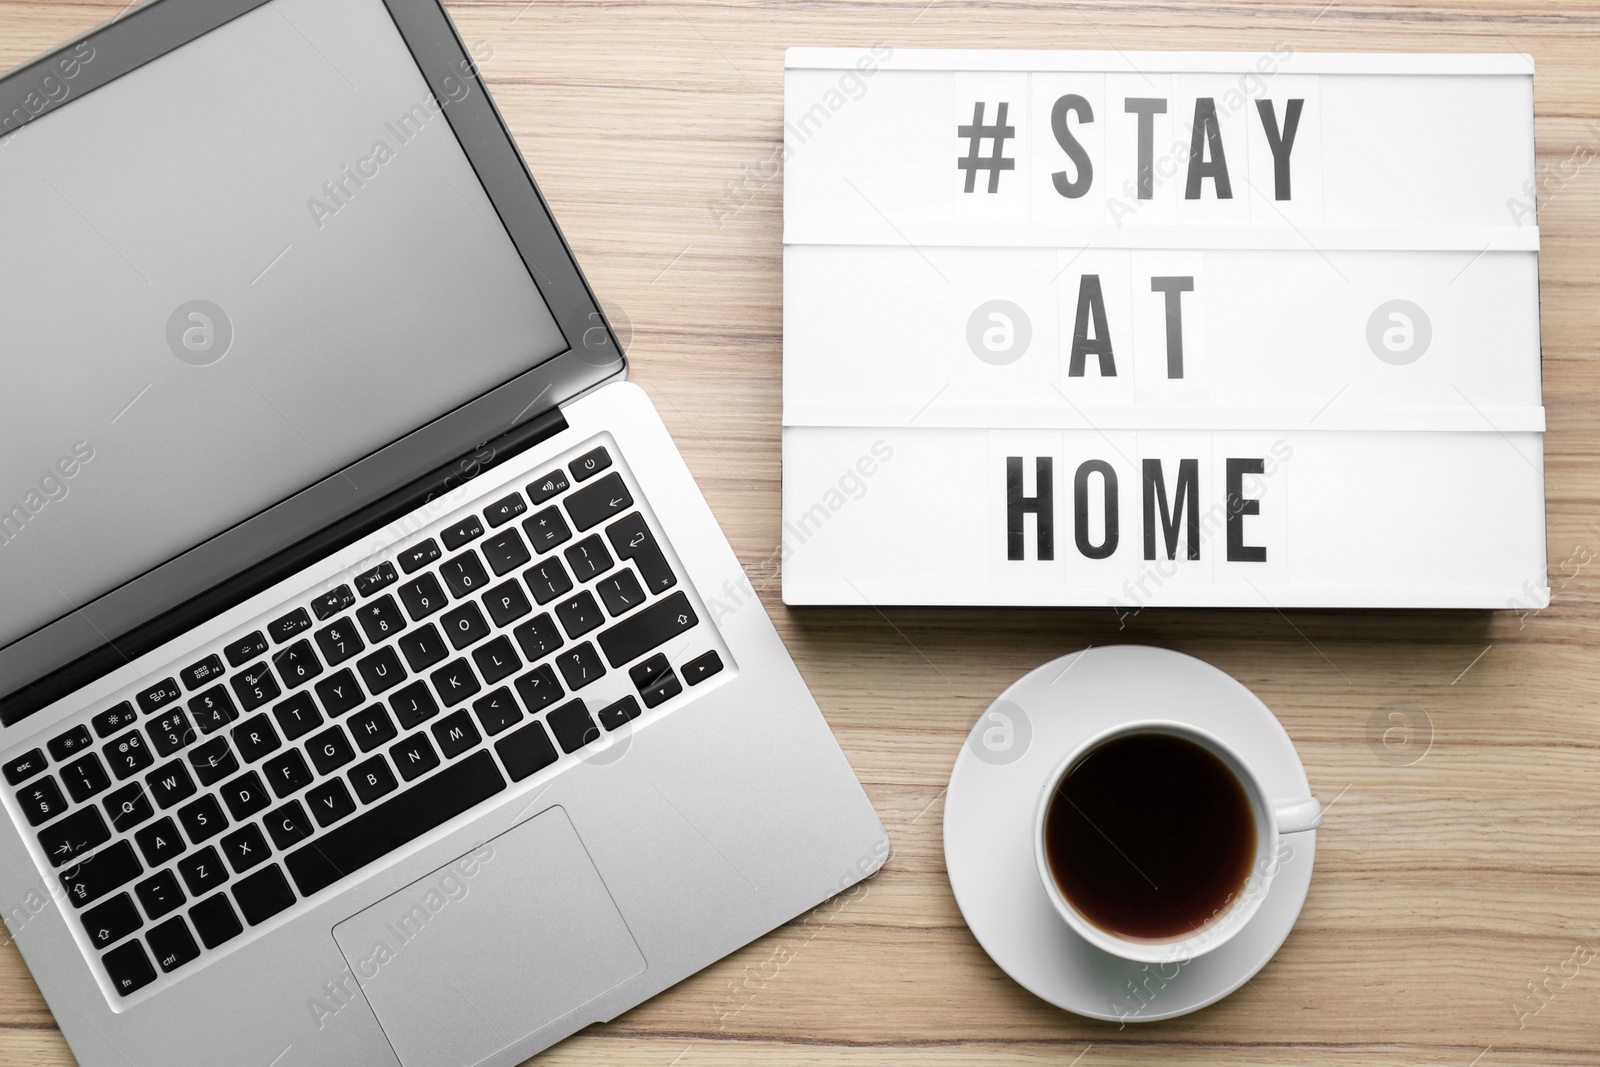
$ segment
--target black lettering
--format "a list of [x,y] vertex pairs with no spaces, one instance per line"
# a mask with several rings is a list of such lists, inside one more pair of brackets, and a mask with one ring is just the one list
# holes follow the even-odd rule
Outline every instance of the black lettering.
[[[1101,377],[1113,377],[1117,374],[1109,329],[1107,323],[1101,284],[1098,275],[1083,275],[1080,284],[1073,340],[1069,363],[1069,377],[1082,377],[1085,373],[1085,357],[1090,354],[1098,355]],[[1092,322],[1094,337],[1088,336]]]
[[1175,561],[1181,521],[1186,517],[1187,546],[1186,559],[1200,560],[1200,541],[1198,495],[1198,459],[1183,459],[1179,461],[1177,481],[1170,505],[1167,497],[1162,465],[1160,459],[1146,458],[1143,465],[1144,559],[1156,560],[1156,516],[1158,505],[1167,558]]
[[[1105,559],[1115,552],[1119,542],[1118,485],[1115,470],[1104,460],[1089,460],[1080,465],[1074,478],[1075,514],[1075,540],[1079,552],[1088,559]],[[1102,475],[1104,502],[1104,540],[1099,546],[1090,543],[1088,530],[1089,514],[1087,492],[1088,479],[1094,472]]]
[[[1231,199],[1232,195],[1214,98],[1197,98],[1194,123],[1192,129],[1186,195],[1186,199],[1199,200],[1202,181],[1208,177],[1213,178],[1217,199]],[[1208,149],[1210,160],[1206,159]]]
[[1304,99],[1291,99],[1287,101],[1284,124],[1280,133],[1275,114],[1274,102],[1269,99],[1258,99],[1256,103],[1266,137],[1274,157],[1275,169],[1275,200],[1291,200],[1291,178],[1290,157],[1304,103]]
[[1027,513],[1035,514],[1039,560],[1054,560],[1053,524],[1053,459],[1049,457],[1036,457],[1036,494],[1032,497],[1025,497],[1023,487],[1023,461],[1021,457],[1008,457],[1006,471],[1008,560],[1021,560],[1025,559],[1023,519]]
[[1054,104],[1051,120],[1053,133],[1058,143],[1075,167],[1077,177],[1069,182],[1065,169],[1051,175],[1057,193],[1066,198],[1079,198],[1087,193],[1092,183],[1093,171],[1092,163],[1084,147],[1073,135],[1066,120],[1069,113],[1074,114],[1080,123],[1094,122],[1091,104],[1081,95],[1070,94],[1060,97]]
[[1138,164],[1137,199],[1150,200],[1153,196],[1153,115],[1167,113],[1167,100],[1160,98],[1126,98],[1124,112],[1138,114]]
[[1151,290],[1165,294],[1165,306],[1167,369],[1169,379],[1180,379],[1184,376],[1183,367],[1183,339],[1181,293],[1194,291],[1194,277],[1152,277]]
[[1243,496],[1242,478],[1245,474],[1264,474],[1264,461],[1260,459],[1242,459],[1230,458],[1226,461],[1227,525],[1227,559],[1231,562],[1266,562],[1268,550],[1261,546],[1248,546],[1244,544],[1243,518],[1260,514],[1260,500]]

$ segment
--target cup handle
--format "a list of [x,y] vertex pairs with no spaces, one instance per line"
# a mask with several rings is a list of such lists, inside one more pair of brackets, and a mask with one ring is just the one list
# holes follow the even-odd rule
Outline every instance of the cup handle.
[[1273,808],[1273,818],[1280,834],[1291,834],[1317,829],[1322,823],[1322,807],[1317,799],[1312,798],[1274,802]]

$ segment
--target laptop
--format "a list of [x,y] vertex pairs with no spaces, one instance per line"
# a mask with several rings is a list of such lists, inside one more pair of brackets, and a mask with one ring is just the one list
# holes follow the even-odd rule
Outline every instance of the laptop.
[[81,1064],[507,1065],[626,1010],[869,875],[887,858],[886,834],[759,602],[702,596],[745,583],[739,564],[624,356],[476,72],[488,49],[460,39],[438,0],[155,0],[0,79],[0,283],[7,295],[4,421],[0,424],[0,905],[8,928]]

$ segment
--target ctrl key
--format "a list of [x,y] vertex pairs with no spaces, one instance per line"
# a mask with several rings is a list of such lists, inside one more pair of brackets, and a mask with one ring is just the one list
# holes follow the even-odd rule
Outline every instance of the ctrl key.
[[155,970],[139,941],[133,940],[105,954],[102,959],[113,988],[121,995],[125,997],[154,981],[156,977]]

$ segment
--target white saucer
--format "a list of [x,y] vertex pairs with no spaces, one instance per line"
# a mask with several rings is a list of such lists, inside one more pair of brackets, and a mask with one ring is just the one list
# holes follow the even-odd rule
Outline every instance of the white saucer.
[[1206,662],[1172,651],[1138,645],[1090,649],[1049,662],[1013,684],[985,711],[966,741],[952,771],[945,807],[944,846],[949,879],[966,923],[992,959],[1013,979],[1040,998],[1077,1014],[1112,1021],[1152,1021],[1183,1015],[1219,1001],[1254,976],[1286,940],[1306,897],[1314,862],[1315,830],[1283,837],[1282,859],[1259,912],[1231,940],[1206,954],[1181,964],[1140,964],[1112,956],[1082,940],[1056,913],[1039,879],[1032,837],[1038,795],[1058,762],[1075,744],[1102,730],[1135,719],[1169,719],[1206,729],[1233,748],[1252,768],[1275,800],[1312,795],[1294,744],[1271,711],[1244,686]]

